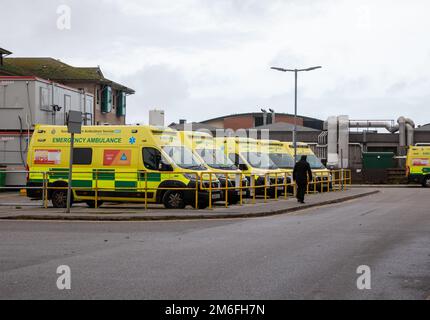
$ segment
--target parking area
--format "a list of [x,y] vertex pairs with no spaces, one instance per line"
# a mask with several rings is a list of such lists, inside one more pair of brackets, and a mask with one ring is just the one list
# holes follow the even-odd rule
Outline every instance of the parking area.
[[74,204],[72,212],[67,214],[64,209],[52,208],[53,207],[44,208],[41,201],[32,201],[17,193],[4,193],[0,195],[0,219],[36,219],[47,220],[51,219],[72,220],[156,220],[234,218],[258,217],[292,212],[312,207],[345,201],[373,194],[379,191],[374,188],[352,188],[341,192],[320,193],[307,195],[305,204],[300,204],[292,197],[285,199],[266,199],[259,197],[255,199],[244,199],[242,204],[226,207],[220,202],[211,209],[194,209],[190,207],[183,209],[164,209],[162,205],[150,205],[146,210],[144,204],[122,203],[105,203],[99,208],[89,208],[84,204]]
[[[235,219],[143,222],[19,221],[0,220],[0,254],[2,258],[0,284],[2,288],[0,298],[39,299],[112,299],[339,299],[428,299],[430,292],[429,281],[430,259],[428,255],[430,222],[428,218],[428,190],[421,188],[387,188],[374,195],[351,201],[296,212],[255,219]],[[55,284],[58,276],[55,271],[59,265],[69,265],[72,271],[72,290],[59,291]],[[372,290],[357,290],[357,266],[368,265],[372,273]],[[293,206],[297,203],[290,199],[286,202],[269,202],[266,207],[274,205]],[[325,198],[350,194],[364,188],[323,196]],[[317,202],[321,195],[312,195],[307,198],[308,204]],[[74,208],[73,215],[77,214],[78,208]],[[213,211],[226,210],[219,207]],[[195,210],[181,210],[191,213]]]

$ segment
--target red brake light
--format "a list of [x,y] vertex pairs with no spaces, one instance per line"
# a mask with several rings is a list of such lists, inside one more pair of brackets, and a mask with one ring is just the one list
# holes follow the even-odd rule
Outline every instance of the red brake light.
[[29,179],[29,167],[27,163],[26,168],[26,180],[28,183]]

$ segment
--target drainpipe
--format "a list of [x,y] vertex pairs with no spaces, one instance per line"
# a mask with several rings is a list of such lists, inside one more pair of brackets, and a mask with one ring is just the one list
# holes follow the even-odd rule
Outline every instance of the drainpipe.
[[52,124],[55,125],[56,123],[56,111],[54,109],[55,102],[54,101],[54,84],[52,81],[51,86],[52,93],[51,91],[51,96],[52,102],[51,100],[51,105],[53,109],[52,110]]
[[84,98],[84,104],[83,109],[84,113],[83,111],[84,117],[84,125],[87,125],[87,118],[86,103],[86,93],[85,89],[82,89],[82,91]]

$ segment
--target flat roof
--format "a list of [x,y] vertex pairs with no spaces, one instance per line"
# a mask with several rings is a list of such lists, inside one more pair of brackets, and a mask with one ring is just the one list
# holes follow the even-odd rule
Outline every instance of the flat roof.
[[[49,84],[54,84],[58,87],[59,87],[72,91],[80,93],[81,91],[75,88],[69,87],[63,84],[48,80],[39,77],[33,76],[0,76],[0,81],[38,81],[43,82]],[[91,93],[87,92],[84,93],[88,95],[93,97],[95,96]]]
[[426,124],[419,127],[415,128],[416,131],[430,131],[430,123],[428,124]]

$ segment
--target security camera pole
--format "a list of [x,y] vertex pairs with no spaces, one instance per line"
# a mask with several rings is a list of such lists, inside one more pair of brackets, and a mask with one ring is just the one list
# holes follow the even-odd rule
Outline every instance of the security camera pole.
[[294,153],[294,158],[295,164],[297,161],[297,80],[298,72],[306,71],[310,71],[321,68],[323,67],[319,66],[314,66],[316,67],[312,67],[304,69],[287,69],[275,67],[271,67],[271,69],[278,71],[285,72],[294,72],[295,74],[295,102],[294,121],[293,137]]
[[69,163],[68,181],[67,198],[67,206],[66,213],[70,213],[71,208],[72,190],[72,175],[74,147],[74,133],[81,134],[82,118],[82,113],[78,111],[69,111],[67,119],[67,123],[68,131],[71,135]]

